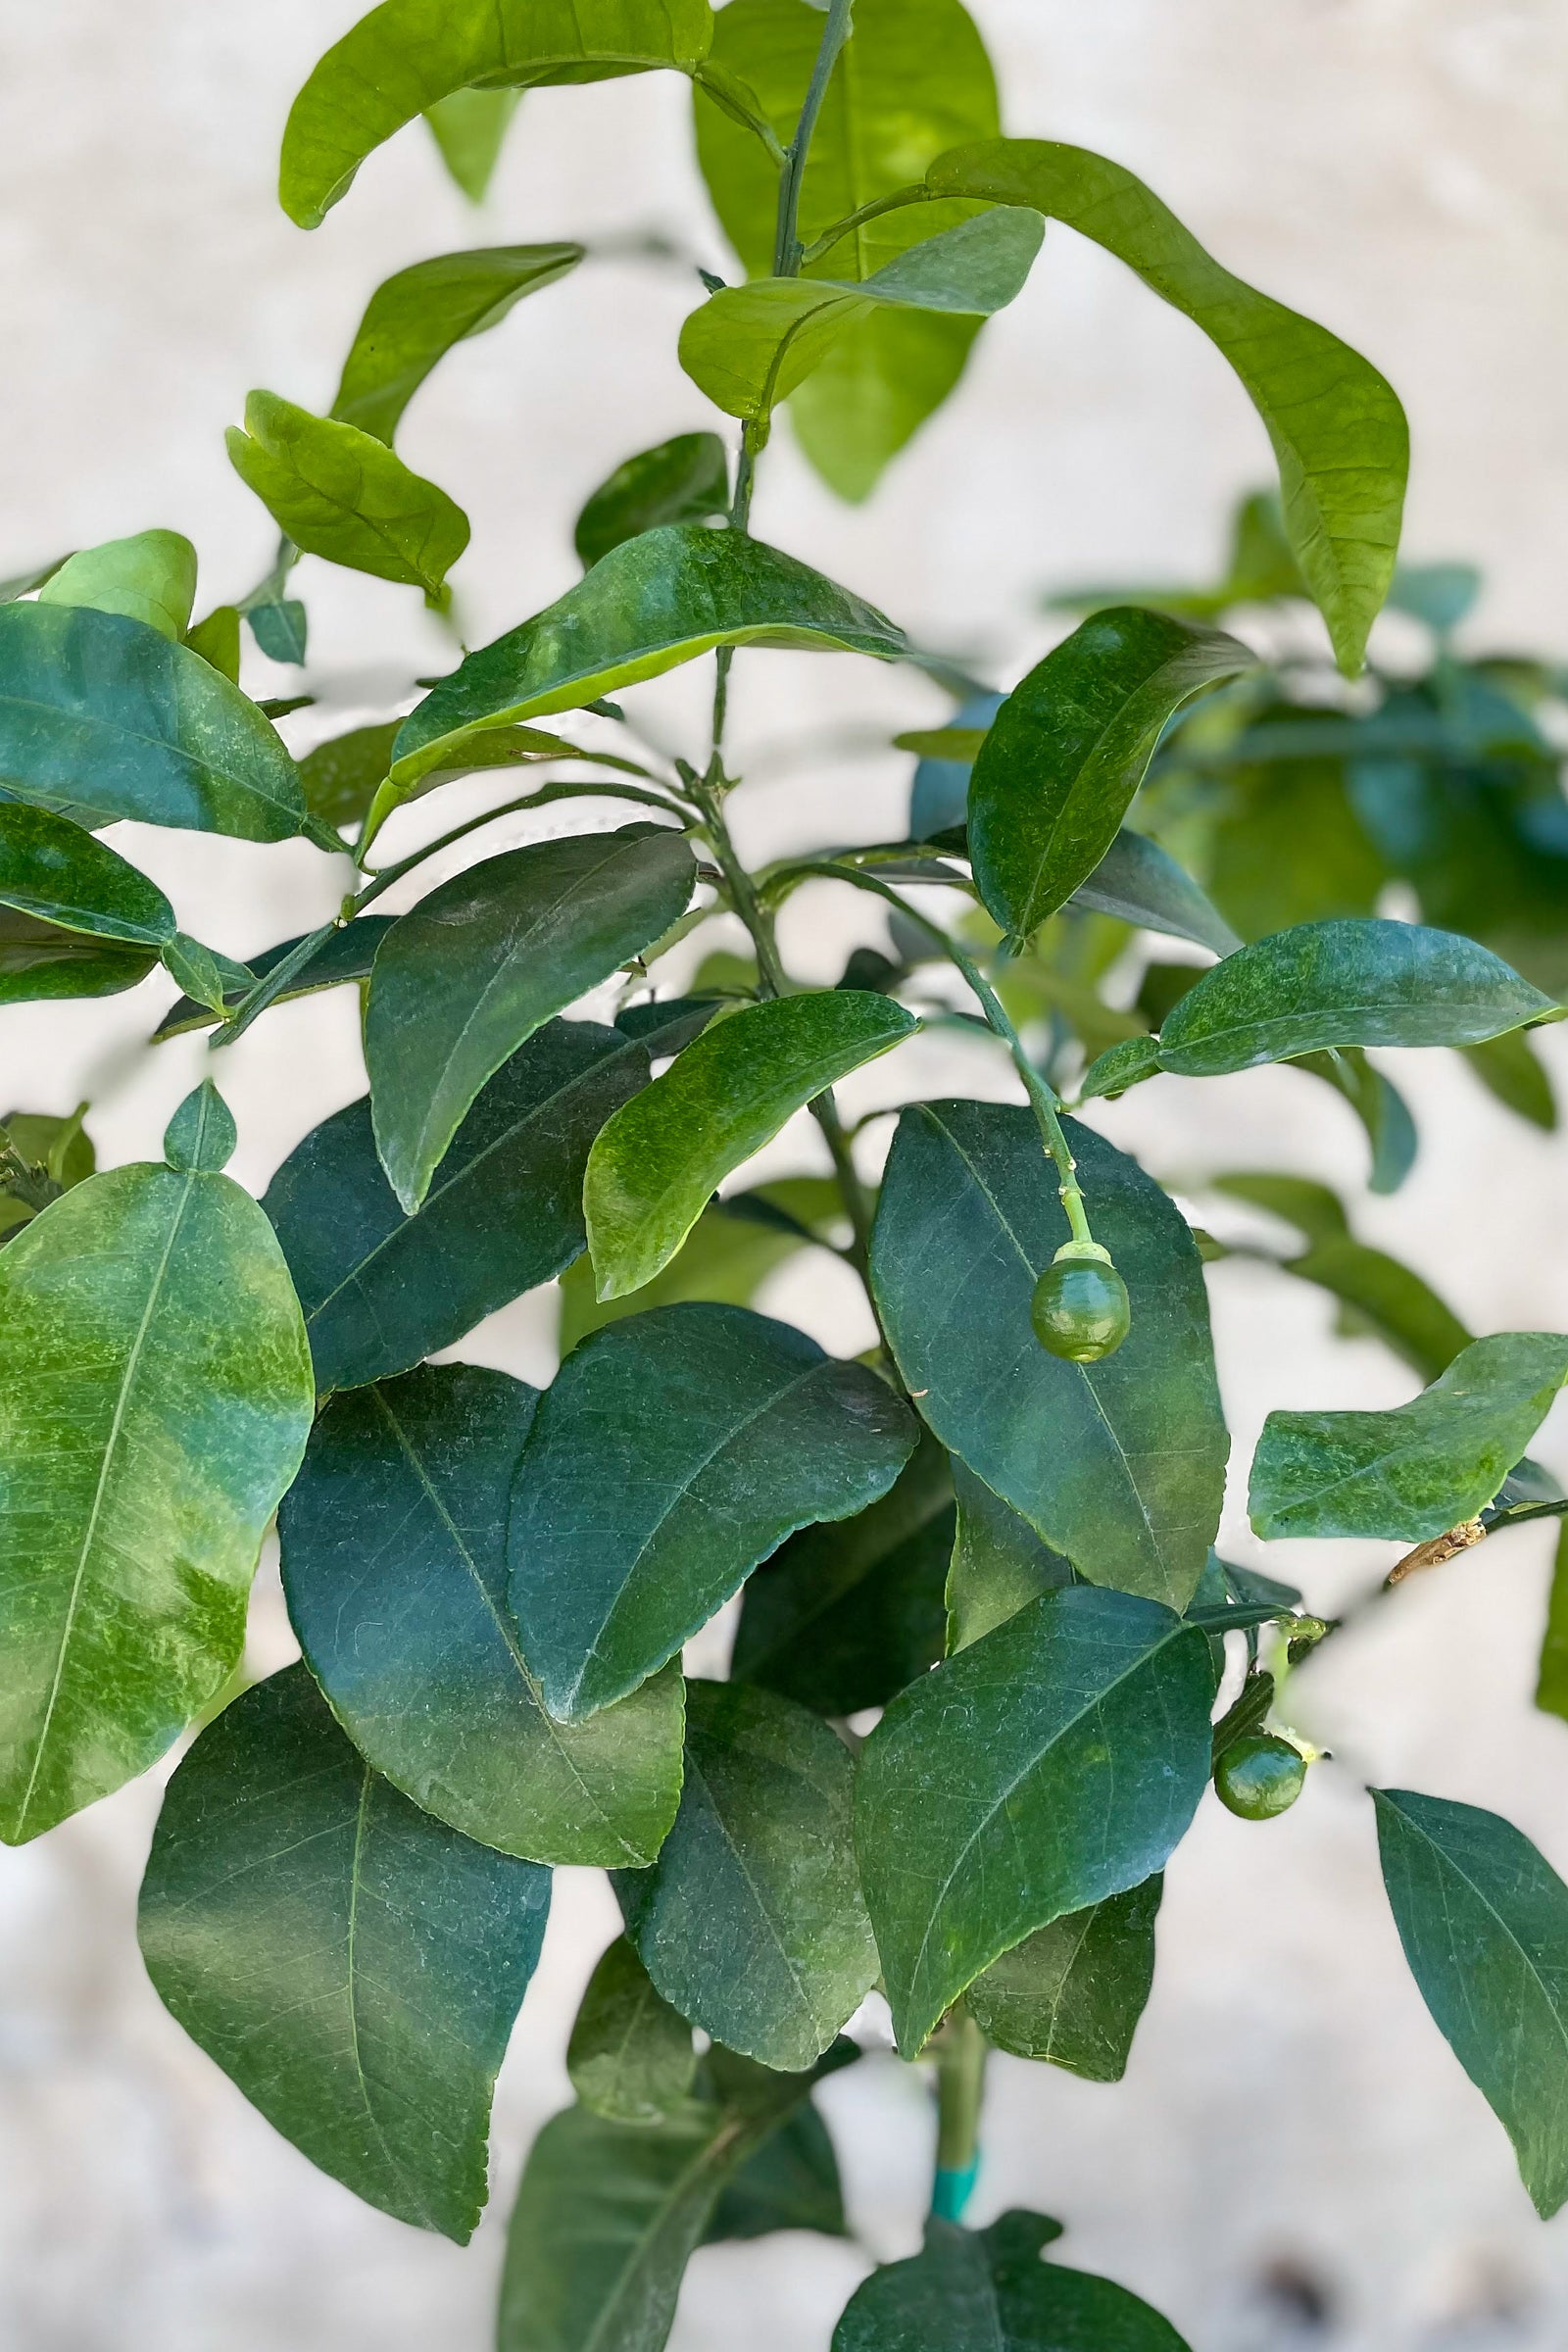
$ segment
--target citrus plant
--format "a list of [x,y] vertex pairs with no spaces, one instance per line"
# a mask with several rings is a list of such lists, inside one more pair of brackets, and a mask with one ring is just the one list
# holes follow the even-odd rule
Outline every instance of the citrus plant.
[[[500,2319],[502,2352],[658,2352],[691,2253],[706,2238],[846,2225],[813,2086],[875,2039],[879,1989],[899,2053],[933,2066],[939,2150],[924,2252],[870,2276],[838,2323],[836,2352],[1105,2345],[1171,2352],[1175,2329],[1123,2287],[1045,2257],[1059,2225],[1025,2212],[966,2230],[988,2047],[1114,2082],[1151,1989],[1162,1873],[1209,1786],[1249,1823],[1282,1813],[1322,1761],[1282,1720],[1283,1679],[1334,1631],[1288,1587],[1214,1552],[1228,1459],[1202,1269],[1218,1244],[1077,1110],[1163,1073],[1190,1081],[1291,1061],[1360,1111],[1384,1191],[1409,1167],[1414,1128],[1368,1047],[1456,1048],[1525,1116],[1555,1115],[1525,1033],[1559,1014],[1565,830],[1556,759],[1533,712],[1559,680],[1451,653],[1464,576],[1396,571],[1408,442],[1395,392],[1343,341],[1230,275],[1136,176],[1081,148],[1004,134],[985,47],[955,0],[383,0],[310,74],[283,138],[283,207],[315,229],[382,143],[424,116],[461,184],[480,197],[520,92],[662,69],[691,82],[698,162],[738,271],[709,280],[680,336],[693,429],[619,462],[581,509],[578,580],[381,723],[296,759],[239,680],[242,624],[273,661],[304,662],[303,554],[408,585],[446,608],[468,518],[395,452],[401,416],[443,356],[576,268],[581,244],[505,245],[419,261],[371,294],[327,417],[256,390],[229,451],[282,533],[277,563],[248,599],[194,620],[195,551],[166,530],[94,548],[9,587],[0,610],[0,994],[9,1002],[112,995],[163,967],[177,989],[157,1037],[208,1028],[215,1055],[284,1000],[360,988],[368,1092],[307,1135],[258,1203],[224,1173],[236,1130],[213,1080],[174,1115],[162,1161],[96,1172],[81,1120],[14,1113],[0,1161],[0,1836],[23,1843],[148,1770],[204,1720],[170,1781],[141,1896],[141,1950],[171,2013],[298,2149],[384,2212],[466,2242],[485,2204],[491,2089],[540,1951],[555,1865],[606,1868],[626,1926],[593,1973],[565,2053],[576,2099],[536,2140],[513,2218]],[[1022,293],[1051,221],[1095,238],[1214,341],[1268,428],[1280,490],[1243,510],[1230,576],[1210,591],[1102,597],[1005,697],[956,671],[856,593],[749,532],[753,485],[781,410],[825,482],[858,500],[957,384],[983,321]],[[1409,1269],[1357,1242],[1337,1195],[1265,1171],[1220,1188],[1301,1233],[1282,1271],[1326,1288],[1431,1384],[1396,1411],[1273,1413],[1250,1473],[1257,1535],[1396,1540],[1414,1567],[1565,1504],[1526,1451],[1568,1372],[1568,1337],[1470,1334]],[[1568,2197],[1568,1888],[1507,1823],[1435,1793],[1377,1790],[1376,1827],[1393,1909],[1422,1995],[1507,2132],[1543,2214]],[[920,756],[906,836],[748,867],[734,847],[725,718],[735,660],[783,646],[902,665],[952,690],[953,724],[902,739]],[[180,929],[168,899],[101,835],[122,818],[268,842],[304,837],[347,879],[336,919],[241,966]],[[895,1124],[845,1121],[833,1089],[929,1025],[1012,1062],[1016,1100],[912,1101]],[[752,1303],[768,1273],[814,1250],[860,1277],[880,1340],[846,1362]],[[837,988],[804,987],[779,956],[779,909],[820,881],[876,900],[889,952],[858,950]],[[523,1292],[561,1283],[563,1364],[549,1389],[436,1355]],[[300,1663],[231,1696],[257,1555],[274,1514]],[[711,657],[712,729],[666,754],[637,724],[639,683]],[[1363,675],[1369,629],[1391,591],[1432,635],[1420,676]],[[818,1172],[759,1186],[742,1171],[804,1109],[820,1136]],[[682,1679],[683,1646],[740,1596],[729,1679]],[[482,828],[575,801],[583,825],[486,855]],[[479,775],[498,787],[479,816],[442,828],[442,786]],[[1261,605],[1289,623],[1260,656],[1217,621]],[[703,955],[705,924],[739,919],[750,953]],[[1311,604],[1345,682],[1332,690],[1299,615]],[[1422,921],[1378,915],[1389,881],[1416,891]],[[457,873],[425,890],[429,859],[474,838]],[[1568,1712],[1560,1628],[1543,1697]]]

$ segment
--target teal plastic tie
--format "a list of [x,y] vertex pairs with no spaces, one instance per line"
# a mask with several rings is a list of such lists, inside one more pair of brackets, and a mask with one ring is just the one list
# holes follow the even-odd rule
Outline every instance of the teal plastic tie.
[[977,2156],[968,2166],[959,2169],[938,2168],[935,2175],[931,2207],[932,2217],[953,2223],[960,2223],[975,2184],[979,2170],[979,2160]]

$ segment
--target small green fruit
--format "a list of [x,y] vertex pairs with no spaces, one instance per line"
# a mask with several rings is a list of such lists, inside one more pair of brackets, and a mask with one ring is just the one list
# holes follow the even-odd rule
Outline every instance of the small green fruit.
[[1128,1335],[1131,1317],[1127,1287],[1106,1251],[1097,1244],[1072,1242],[1064,1245],[1039,1279],[1033,1295],[1031,1312],[1034,1331],[1042,1347],[1058,1357],[1081,1363],[1096,1362],[1111,1354]]
[[1239,1739],[1226,1749],[1215,1766],[1214,1786],[1221,1802],[1239,1818],[1257,1821],[1272,1819],[1290,1809],[1300,1794],[1308,1768],[1303,1757],[1292,1743],[1271,1734],[1251,1734]]

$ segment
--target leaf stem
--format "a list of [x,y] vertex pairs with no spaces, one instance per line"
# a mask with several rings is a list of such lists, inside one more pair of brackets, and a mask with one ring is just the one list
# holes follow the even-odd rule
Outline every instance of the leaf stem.
[[983,2098],[987,2041],[978,2025],[961,2002],[951,2013],[934,2045],[937,2068],[938,2144],[931,2209],[932,2217],[956,2223],[960,2220],[975,2181],[979,2160],[979,2124]]
[[801,267],[808,267],[821,259],[846,237],[874,220],[916,203],[933,200],[936,193],[922,183],[913,184],[870,201],[830,227],[801,253]]

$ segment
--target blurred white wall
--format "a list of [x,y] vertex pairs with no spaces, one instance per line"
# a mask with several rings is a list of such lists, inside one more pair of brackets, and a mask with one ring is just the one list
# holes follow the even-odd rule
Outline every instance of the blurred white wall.
[[[1033,2201],[1071,2224],[1065,2254],[1147,2292],[1202,2352],[1542,2352],[1568,2339],[1568,2225],[1535,2222],[1501,2134],[1441,2042],[1405,1974],[1380,1893],[1363,1780],[1382,1777],[1503,1810],[1568,1870],[1568,1730],[1528,1711],[1550,1537],[1535,1529],[1428,1578],[1331,1647],[1292,1703],[1340,1758],[1274,1828],[1239,1826],[1208,1803],[1170,1874],[1156,1992],[1120,2088],[999,2061],[976,2216]],[[466,211],[416,129],[371,161],[347,204],[306,238],[271,200],[277,139],[290,95],[354,0],[0,1],[0,572],[151,523],[184,528],[202,548],[206,601],[244,590],[266,564],[271,526],[226,466],[220,434],[257,383],[324,408],[360,306],[388,270],[461,244],[660,228],[720,261],[692,172],[683,90],[652,79],[528,101],[486,214]],[[1568,10],[1527,0],[978,0],[1008,88],[1008,126],[1095,144],[1143,172],[1227,262],[1359,343],[1404,393],[1416,434],[1408,551],[1480,560],[1490,581],[1475,639],[1568,651],[1561,382],[1568,376]],[[0,2339],[22,2352],[463,2352],[485,2343],[504,2213],[531,2129],[564,2097],[564,2030],[612,1913],[601,1881],[568,1875],[502,2086],[494,2217],[466,2254],[369,2213],[280,2143],[159,2009],[134,1954],[132,1900],[158,1791],[142,1786],[0,1864]],[[1055,231],[1027,297],[989,331],[964,392],[859,513],[835,507],[780,439],[766,461],[757,527],[1007,677],[1041,641],[1030,609],[1042,585],[1210,566],[1230,498],[1267,474],[1264,434],[1214,354],[1100,254]],[[471,509],[476,540],[458,576],[472,642],[515,621],[570,581],[569,525],[583,495],[627,451],[707,419],[672,352],[694,284],[676,271],[601,261],[447,363],[410,416],[405,452]],[[1476,1329],[1568,1324],[1563,1149],[1505,1119],[1450,1057],[1389,1057],[1419,1110],[1426,1146],[1405,1193],[1358,1211],[1362,1231],[1419,1263]],[[163,1002],[157,982],[106,1005],[8,1011],[0,1038],[0,1095],[53,1109],[90,1093],[101,1157],[145,1156],[205,1059],[199,1044],[137,1051]],[[1159,1080],[1102,1117],[1106,1130],[1192,1190],[1209,1168],[1270,1164],[1359,1184],[1363,1151],[1348,1116],[1308,1079],[1277,1071],[1194,1089]],[[1212,1282],[1239,1468],[1271,1405],[1399,1401],[1414,1385],[1373,1343],[1335,1341],[1326,1302],[1234,1264]],[[820,2352],[865,2254],[793,2238],[699,2258],[681,2309],[675,2352]],[[351,1005],[344,998],[270,1014],[221,1066],[244,1135],[237,1172],[259,1187],[303,1131],[361,1088]],[[205,936],[243,954],[320,919],[343,884],[315,854],[139,832],[128,842]],[[931,2134],[918,2079],[879,2059],[826,2094],[867,2254],[913,2247]],[[855,663],[756,655],[740,664],[737,741],[756,749],[821,728],[920,723],[941,706],[920,682]],[[316,668],[365,706],[450,651],[412,594],[306,564]],[[752,791],[747,836],[759,851],[900,822],[906,762],[823,756]],[[1378,1581],[1386,1549],[1278,1546],[1270,1561],[1329,1609]],[[548,1377],[550,1321],[536,1300],[500,1317],[464,1351]],[[803,899],[788,943],[803,971],[830,977],[860,915]],[[1002,1068],[923,1043],[908,1055],[910,1086],[1005,1092]],[[775,1296],[833,1345],[864,1344],[854,1300],[800,1286]],[[264,1577],[254,1648],[269,1663],[289,1654],[276,1589]],[[692,681],[659,690],[662,724],[696,712]],[[1237,1497],[1226,1541],[1256,1559]],[[256,663],[255,691],[286,692],[290,674]]]

